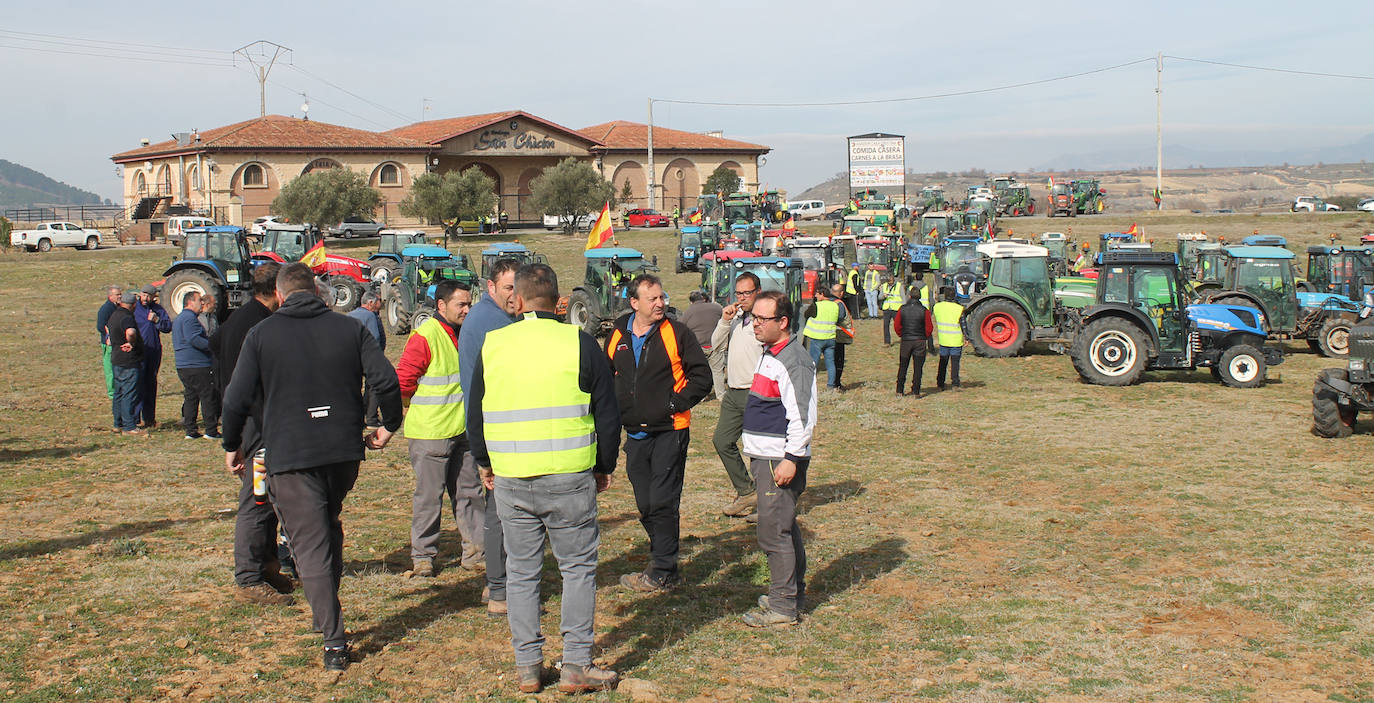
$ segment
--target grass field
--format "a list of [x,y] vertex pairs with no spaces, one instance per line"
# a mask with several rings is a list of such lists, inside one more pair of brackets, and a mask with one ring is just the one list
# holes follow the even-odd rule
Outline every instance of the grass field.
[[[915,399],[892,396],[895,348],[883,348],[877,321],[861,321],[845,377],[853,391],[820,397],[820,421],[801,519],[808,539],[810,612],[798,628],[759,633],[738,622],[764,588],[768,571],[749,526],[718,513],[732,493],[709,443],[717,408],[708,402],[696,411],[683,506],[683,567],[688,586],[665,596],[630,595],[614,586],[620,574],[643,568],[647,546],[624,475],[602,498],[597,657],[623,674],[655,683],[661,700],[1237,701],[1374,700],[1374,550],[1371,422],[1348,441],[1320,440],[1309,434],[1311,386],[1318,369],[1339,365],[1295,345],[1268,385],[1251,391],[1224,388],[1204,372],[1153,372],[1135,387],[1103,388],[1080,383],[1068,359],[1043,350],[1005,361],[964,357],[964,389]],[[186,441],[175,425],[181,390],[168,356],[160,381],[161,429],[145,440],[112,435],[92,321],[106,282],[141,283],[159,278],[170,251],[135,248],[0,255],[0,351],[6,383],[0,389],[0,566],[0,698],[11,701],[201,699],[252,700],[517,700],[506,624],[485,616],[481,576],[448,568],[433,580],[406,580],[411,474],[403,442],[371,455],[345,508],[345,617],[359,661],[337,681],[323,675],[306,605],[266,609],[232,602],[231,544],[236,484],[213,443]],[[1287,235],[1295,251],[1336,231],[1347,244],[1374,227],[1368,216],[1145,216],[1003,220],[1019,237],[1072,225],[1080,237],[1138,222],[1162,249],[1177,231],[1205,231],[1235,241],[1254,230]],[[620,243],[660,256],[672,296],[684,302],[695,276],[671,274],[674,240],[667,230],[621,234]],[[541,232],[522,241],[550,256],[567,290],[580,276],[581,238]],[[557,576],[546,579],[548,657],[559,653]],[[453,526],[447,524],[440,559],[459,549]],[[592,698],[628,701],[622,692]]]

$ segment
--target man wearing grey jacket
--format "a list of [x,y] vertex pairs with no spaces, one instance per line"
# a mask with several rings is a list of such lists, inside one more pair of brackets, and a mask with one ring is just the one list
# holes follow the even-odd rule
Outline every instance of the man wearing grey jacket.
[[725,308],[711,336],[713,350],[724,349],[726,360],[726,391],[721,399],[718,423],[713,436],[713,443],[737,496],[722,512],[731,517],[746,517],[754,513],[757,502],[753,480],[739,450],[744,410],[755,370],[764,348],[754,335],[752,311],[755,297],[760,292],[760,279],[750,271],[737,277],[734,290],[736,302]]

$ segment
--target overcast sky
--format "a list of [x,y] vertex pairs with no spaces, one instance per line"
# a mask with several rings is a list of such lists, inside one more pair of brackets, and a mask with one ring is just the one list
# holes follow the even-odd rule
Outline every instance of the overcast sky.
[[[258,115],[258,84],[242,59],[228,67],[231,50],[261,38],[289,46],[294,66],[277,65],[267,88],[267,112],[300,115],[301,90],[309,94],[311,119],[379,131],[420,120],[520,108],[573,129],[616,119],[646,122],[646,98],[732,102],[828,102],[925,96],[1036,81],[1164,55],[1329,73],[1374,75],[1368,3],[1189,2],[816,2],[526,2],[473,3],[273,2],[119,4],[58,1],[7,7],[0,34],[6,104],[0,112],[0,156],[119,201],[121,188],[109,155],[180,132],[229,124]],[[1142,165],[1154,163],[1155,68],[1150,62],[1076,78],[983,94],[894,103],[829,107],[726,107],[655,103],[655,124],[690,131],[712,130],[771,146],[762,180],[798,192],[846,168],[845,136],[878,131],[907,135],[907,167],[916,171],[1038,168],[1064,155],[1138,149]],[[1210,150],[1334,146],[1374,133],[1374,82],[1244,70],[1165,58],[1163,106],[1166,154],[1171,144]],[[128,60],[120,48],[157,61]],[[322,82],[316,76],[367,99],[363,101]]]

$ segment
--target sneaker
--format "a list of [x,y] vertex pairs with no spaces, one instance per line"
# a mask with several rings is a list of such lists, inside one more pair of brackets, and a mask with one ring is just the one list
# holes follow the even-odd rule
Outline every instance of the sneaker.
[[284,594],[289,594],[295,590],[295,585],[292,579],[278,572],[263,573],[263,578],[266,583],[279,593]]
[[412,574],[413,577],[428,578],[436,576],[432,560],[428,559],[416,559],[413,561]]
[[640,593],[656,593],[672,590],[676,585],[676,579],[666,581],[661,583],[656,581],[643,572],[638,572],[622,575],[619,581],[620,585],[632,591]]
[[245,603],[253,603],[261,605],[276,605],[289,606],[294,604],[294,597],[279,592],[267,583],[258,583],[248,586],[241,586],[236,588],[235,600]]
[[349,649],[346,645],[341,647],[325,647],[323,653],[323,666],[326,671],[344,671],[349,667],[350,661],[350,654]]
[[189,432],[185,434],[185,439],[192,440],[199,439],[204,436],[197,432]]
[[516,673],[519,690],[523,693],[538,693],[542,691],[543,683],[543,664],[534,664],[532,665],[517,665],[516,669]]
[[739,496],[722,511],[724,515],[732,517],[743,517],[755,511],[757,503],[757,497],[756,493],[751,493]]
[[746,613],[742,617],[743,622],[750,627],[760,628],[778,626],[790,626],[798,623],[798,617],[790,616],[779,613],[768,607]]
[[222,435],[218,432],[211,431],[207,431],[203,436],[207,439],[212,440],[222,440]]
[[616,672],[604,669],[593,665],[582,666],[563,663],[558,689],[561,693],[570,694],[607,690],[613,688],[620,680]]

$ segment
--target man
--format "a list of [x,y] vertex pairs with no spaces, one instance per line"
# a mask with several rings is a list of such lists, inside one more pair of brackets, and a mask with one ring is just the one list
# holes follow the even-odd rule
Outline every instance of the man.
[[203,416],[206,431],[204,436],[213,439],[221,438],[218,429],[218,395],[213,386],[212,368],[213,360],[209,339],[201,325],[199,317],[202,310],[202,295],[194,290],[184,294],[182,310],[172,323],[172,339],[175,366],[184,388],[182,411],[182,421],[186,439],[198,439],[202,437],[198,425],[197,410]]
[[959,268],[952,278],[957,300],[961,302],[967,302],[975,291],[977,278],[975,274],[971,271],[967,263],[963,263]]
[[[381,302],[377,294],[369,291],[362,296],[359,307],[346,314],[355,319],[376,339],[381,350],[385,353],[386,337],[378,313],[381,307]],[[365,425],[371,429],[381,426],[378,410],[376,395],[370,387],[364,389]]]
[[737,496],[722,512],[729,517],[746,517],[755,513],[756,495],[752,478],[737,446],[742,434],[742,419],[754,371],[762,354],[763,346],[754,335],[751,313],[755,298],[760,290],[760,280],[755,273],[745,272],[737,277],[734,289],[735,303],[724,308],[711,336],[712,350],[725,359],[725,379],[727,387],[721,398],[718,422],[713,435],[713,444]]
[[939,363],[937,371],[937,386],[939,390],[945,390],[946,372],[947,365],[952,367],[951,381],[955,388],[960,388],[960,360],[964,341],[961,326],[961,319],[964,308],[956,300],[957,296],[953,287],[945,286],[940,291],[942,300],[934,305],[932,314],[939,352]]
[[[888,276],[883,284],[881,289],[882,301],[881,305],[882,311],[884,338],[884,346],[891,346],[892,320],[903,305],[903,301],[901,285],[892,276]],[[918,291],[914,286],[911,291]]]
[[111,353],[111,344],[106,329],[108,319],[114,310],[119,307],[123,291],[122,287],[114,284],[106,286],[107,297],[98,310],[96,321],[96,328],[101,340],[101,355],[107,395],[113,403],[115,393],[114,378],[110,359]]
[[645,571],[622,575],[620,584],[634,592],[649,593],[671,589],[681,581],[678,572],[680,506],[690,434],[690,410],[711,391],[710,367],[691,328],[665,317],[666,300],[660,279],[652,274],[640,274],[627,286],[632,311],[618,319],[605,347],[615,380],[615,389],[625,433],[626,474],[632,485],[642,524],[649,538],[650,562]]
[[[374,339],[355,322],[333,312],[317,295],[311,269],[299,262],[283,266],[277,278],[278,310],[248,332],[225,398],[223,421],[226,466],[235,473],[243,472],[246,460],[242,448],[244,424],[257,397],[261,397],[269,494],[291,538],[297,568],[318,630],[323,634],[325,670],[346,670],[349,654],[337,591],[343,568],[341,506],[356,479],[365,448],[382,449],[401,425],[400,393],[395,373]],[[384,426],[362,439],[363,415],[361,388],[365,377],[379,395]]]
[[110,340],[112,373],[115,386],[112,409],[115,429],[126,435],[146,436],[147,432],[137,426],[138,418],[136,407],[140,384],[140,374],[143,367],[143,339],[139,333],[133,311],[139,296],[131,291],[122,293],[119,306],[107,318],[105,336]]
[[140,387],[135,412],[140,419],[141,426],[149,429],[156,428],[157,379],[162,357],[162,344],[160,335],[171,331],[172,320],[163,307],[156,300],[158,289],[151,284],[146,284],[138,295],[138,301],[133,310],[134,318],[144,345],[143,363],[140,372]]
[[1073,267],[1073,272],[1078,273],[1092,266],[1092,261],[1090,255],[1089,244],[1085,241],[1082,246],[1079,254],[1075,260]]
[[691,330],[700,344],[703,352],[707,357],[713,380],[712,388],[717,398],[724,397],[724,360],[718,355],[713,355],[711,337],[717,323],[722,317],[723,307],[719,304],[707,299],[706,294],[699,290],[694,290],[689,293],[690,306],[681,316],[682,322]]
[[435,288],[436,314],[411,333],[396,367],[402,400],[408,403],[404,426],[415,479],[412,506],[411,545],[412,575],[423,578],[434,576],[445,493],[449,498],[454,520],[462,537],[460,566],[474,570],[483,559],[483,530],[485,503],[475,466],[468,475],[462,475],[464,454],[467,450],[466,421],[459,367],[458,334],[471,306],[471,291],[466,283],[444,278]]
[[204,331],[207,336],[214,334],[217,330],[219,326],[218,311],[218,304],[216,298],[212,295],[207,293],[201,296],[201,311],[199,318]]
[[859,295],[863,292],[863,287],[858,263],[853,263],[846,276],[843,289],[843,295],[835,297],[837,301],[842,301],[845,307],[852,311],[857,309],[857,303],[859,299]]
[[672,212],[672,219],[674,228],[679,228],[679,221],[681,213],[680,206],[675,206]]
[[883,274],[870,265],[863,275],[863,284],[867,318],[872,319],[879,317],[879,297]]
[[[294,573],[294,564],[285,545],[278,545],[278,519],[269,495],[265,500],[254,495],[252,471],[239,471],[240,486],[234,533],[234,558],[235,600],[264,605],[291,605],[295,600],[288,594],[294,590],[294,584],[281,572]],[[280,307],[276,295],[276,279],[282,266],[276,262],[267,262],[254,269],[252,286],[253,298],[233,312],[209,339],[215,359],[215,380],[221,401],[232,379],[243,344],[250,330]],[[258,396],[245,420],[241,445],[245,457],[252,457],[262,446],[262,399]]]
[[[831,297],[835,293],[822,286],[816,286],[816,300],[809,306],[805,315],[806,320],[802,335],[808,346],[813,365],[818,368],[821,359],[825,358],[827,375],[827,388],[839,389],[835,360],[836,332],[841,312],[841,305]],[[836,284],[834,289],[842,291],[841,284]]]
[[919,398],[922,383],[923,369],[927,347],[930,343],[933,330],[933,321],[930,313],[922,303],[917,289],[913,286],[909,291],[908,301],[896,312],[893,328],[899,339],[899,364],[896,380],[896,392],[898,396],[904,395],[904,387],[909,363],[913,367],[913,376],[911,395]]
[[559,322],[553,312],[558,299],[557,277],[547,264],[522,266],[514,280],[519,321],[488,333],[471,381],[468,430],[471,449],[488,490],[494,490],[506,546],[508,617],[520,691],[535,694],[542,689],[543,636],[539,626],[539,592],[545,539],[551,546],[562,577],[562,613],[563,655],[559,690],[568,693],[608,689],[618,681],[617,673],[592,665],[597,557],[599,542],[596,495],[609,487],[619,448],[620,419],[611,372],[601,348],[582,330]]
[[[494,261],[486,283],[486,295],[472,308],[459,332],[459,356],[460,378],[464,388],[471,388],[472,377],[487,335],[491,332],[514,322],[517,303],[515,296],[515,276],[520,264],[516,258],[502,257]],[[486,575],[485,595],[489,617],[505,617],[507,613],[506,598],[506,553],[504,547],[504,535],[494,501],[492,487],[485,487],[483,528]],[[464,454],[462,472],[477,472],[477,466],[470,450]],[[465,404],[465,411],[471,416],[471,404]]]
[[842,380],[846,364],[846,355],[848,347],[853,344],[855,337],[855,330],[853,312],[841,301],[842,289],[837,285],[832,288],[832,297],[839,305],[839,315],[836,325],[834,356],[835,372],[833,379],[836,389],[841,392],[845,391]]
[[810,445],[817,419],[815,369],[798,342],[788,334],[793,310],[790,302],[780,291],[762,292],[754,306],[755,336],[766,346],[757,368],[744,416],[744,453],[748,456],[759,499],[756,534],[761,548],[766,553],[770,574],[769,593],[759,599],[760,609],[744,614],[743,621],[752,628],[795,624],[804,605],[806,560],[802,534],[796,520],[797,501],[805,489],[810,457]]

